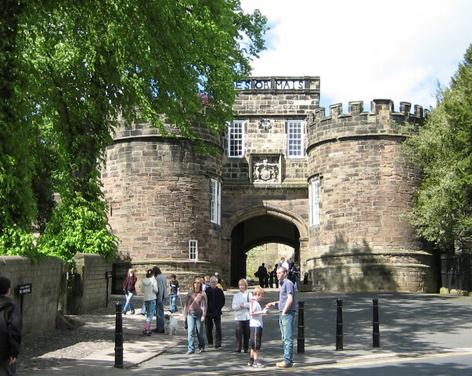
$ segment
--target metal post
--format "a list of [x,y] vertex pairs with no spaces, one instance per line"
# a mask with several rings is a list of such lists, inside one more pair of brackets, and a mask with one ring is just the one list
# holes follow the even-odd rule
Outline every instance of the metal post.
[[337,299],[337,309],[336,330],[336,350],[343,350],[343,327],[342,306],[342,299]]
[[24,296],[22,293],[20,296],[20,313],[23,314],[23,302]]
[[305,351],[305,346],[304,325],[304,301],[299,301],[298,304],[298,326],[297,347],[297,353],[304,353]]
[[109,297],[108,293],[109,289],[109,283],[110,279],[112,276],[112,272],[108,271],[106,273],[105,271],[106,285],[106,306],[108,309],[109,301]]
[[374,298],[373,301],[373,347],[376,348],[380,347],[380,343],[379,322],[379,313],[378,298]]
[[115,338],[115,362],[114,366],[117,368],[123,368],[123,340],[122,317],[122,305],[120,302],[116,302],[116,315]]

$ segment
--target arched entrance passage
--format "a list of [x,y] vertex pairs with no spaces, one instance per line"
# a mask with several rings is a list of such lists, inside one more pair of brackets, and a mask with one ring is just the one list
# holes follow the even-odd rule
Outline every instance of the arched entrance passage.
[[306,229],[303,223],[299,219],[292,215],[277,210],[265,208],[257,208],[233,217],[232,226],[227,226],[225,230],[230,231],[231,247],[231,254],[230,281],[232,286],[236,286],[239,279],[246,277],[246,252],[256,246],[268,243],[278,243],[287,245],[295,249],[295,261],[300,263],[300,239],[306,237]]

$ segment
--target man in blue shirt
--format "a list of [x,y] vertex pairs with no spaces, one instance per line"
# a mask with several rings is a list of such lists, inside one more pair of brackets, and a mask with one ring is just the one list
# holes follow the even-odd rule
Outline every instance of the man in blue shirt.
[[288,279],[288,270],[284,267],[277,267],[277,278],[279,281],[280,286],[279,297],[279,301],[271,302],[266,305],[267,308],[274,307],[278,304],[280,314],[279,319],[279,323],[284,350],[284,360],[275,364],[279,368],[288,368],[293,366],[293,336],[297,303],[296,298],[296,291],[293,282]]

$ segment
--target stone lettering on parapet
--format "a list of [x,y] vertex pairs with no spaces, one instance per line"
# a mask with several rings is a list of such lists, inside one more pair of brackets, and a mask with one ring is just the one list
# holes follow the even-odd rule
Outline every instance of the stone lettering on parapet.
[[236,90],[255,90],[259,91],[272,90],[305,90],[305,80],[301,79],[276,79],[268,78],[266,79],[253,79],[243,80],[235,82],[234,86]]

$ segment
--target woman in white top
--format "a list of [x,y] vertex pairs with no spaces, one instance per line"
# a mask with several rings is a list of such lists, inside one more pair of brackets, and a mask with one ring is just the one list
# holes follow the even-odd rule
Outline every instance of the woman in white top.
[[249,333],[250,335],[249,326],[250,315],[249,311],[250,303],[252,295],[248,290],[248,282],[244,279],[240,279],[238,283],[239,289],[241,291],[234,295],[232,303],[232,308],[235,313],[235,320],[236,352],[241,352],[242,347],[245,353],[247,353],[249,349]]
[[143,334],[151,335],[151,323],[156,310],[156,295],[158,292],[158,287],[157,282],[154,276],[152,269],[148,269],[146,273],[146,278],[144,278],[141,284],[141,291],[143,291],[144,297],[143,297],[147,315],[146,320],[144,327]]

